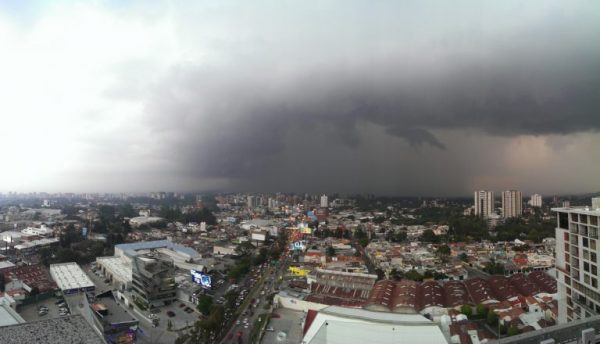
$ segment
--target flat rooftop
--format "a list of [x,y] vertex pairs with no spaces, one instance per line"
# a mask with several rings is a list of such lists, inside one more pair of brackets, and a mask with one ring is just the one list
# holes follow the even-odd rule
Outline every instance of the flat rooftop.
[[116,279],[123,281],[132,281],[132,267],[121,258],[112,256],[113,257],[100,257],[96,258],[97,263],[103,265],[106,269],[111,271],[115,276]]
[[[137,322],[137,318],[136,318],[127,310],[120,306],[113,296],[112,293],[108,293],[108,295],[102,297],[98,297],[92,305],[103,305],[108,311],[108,315],[101,317],[105,320],[111,324],[125,323],[134,321]],[[91,307],[94,308],[94,306]],[[98,314],[95,315],[98,316]]]
[[50,274],[61,290],[81,289],[82,288],[95,287],[95,285],[87,275],[76,263],[72,262],[73,263],[51,264],[50,267]]
[[44,344],[67,343],[92,344],[104,344],[105,342],[85,320],[81,315],[74,315],[50,319],[47,319],[15,325],[2,327],[0,331],[0,343],[7,344],[28,344],[33,343]]
[[115,245],[115,249],[120,249],[126,254],[131,257],[136,255],[136,251],[148,249],[167,248],[177,251],[181,252],[187,255],[191,258],[195,258],[200,256],[199,253],[192,248],[177,244],[172,242],[168,240],[158,240],[154,241],[148,241]]
[[563,207],[551,208],[552,211],[559,212],[565,212],[582,214],[600,216],[600,208],[594,209],[592,207],[586,206],[580,206],[576,207]]

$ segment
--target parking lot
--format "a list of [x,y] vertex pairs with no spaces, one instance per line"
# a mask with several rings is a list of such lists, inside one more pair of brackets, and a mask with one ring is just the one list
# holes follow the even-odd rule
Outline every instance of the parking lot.
[[266,344],[293,343],[299,343],[302,339],[302,324],[305,314],[300,311],[296,311],[280,308],[273,311],[276,316],[272,317],[267,327],[273,328],[273,331],[266,331],[261,343]]
[[[54,303],[59,299],[53,297],[43,301],[38,302],[25,306],[20,307],[19,312],[21,316],[24,320],[28,321],[35,321],[48,318],[55,318],[60,316],[59,306]],[[47,314],[43,315],[39,314],[39,306],[47,306],[48,310]]]

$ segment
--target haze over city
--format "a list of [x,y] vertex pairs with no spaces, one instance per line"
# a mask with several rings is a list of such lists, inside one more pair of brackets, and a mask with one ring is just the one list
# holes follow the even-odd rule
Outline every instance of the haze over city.
[[[128,192],[166,190],[193,190],[375,193],[398,195],[470,195],[473,189],[519,189],[526,193],[579,193],[597,191],[600,180],[600,134],[600,39],[599,3],[595,1],[494,2],[462,1],[416,1],[390,2],[331,1],[314,4],[274,1],[163,2],[115,1],[75,2],[67,1],[0,2],[0,84],[3,152],[0,191]],[[564,178],[576,171],[577,177]]]

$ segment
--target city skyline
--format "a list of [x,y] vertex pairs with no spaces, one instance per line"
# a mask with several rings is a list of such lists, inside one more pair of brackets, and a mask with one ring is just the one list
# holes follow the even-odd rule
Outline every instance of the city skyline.
[[[541,4],[512,1],[483,4],[471,1],[427,4],[421,2],[387,3],[367,6],[359,2],[331,2],[310,5],[273,2],[182,3],[112,2],[81,3],[40,1],[27,4],[8,2],[0,3],[0,40],[6,48],[0,59],[3,133],[0,142],[5,147],[0,178],[0,191],[140,192],[157,190],[375,193],[385,195],[469,196],[475,190],[520,190],[525,194],[575,194],[597,191],[600,180],[599,96],[600,55],[598,3],[550,1]],[[577,171],[577,178],[563,178],[569,171]]]

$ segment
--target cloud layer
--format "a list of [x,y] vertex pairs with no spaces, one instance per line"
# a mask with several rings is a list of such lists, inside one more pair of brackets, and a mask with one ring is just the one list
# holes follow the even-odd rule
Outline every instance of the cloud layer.
[[[157,189],[374,192],[392,194],[461,194],[478,187],[520,187],[527,191],[562,192],[593,190],[600,180],[594,173],[580,172],[579,182],[559,184],[561,175],[547,170],[574,169],[584,171],[600,168],[594,144],[599,144],[600,110],[600,22],[595,18],[600,6],[594,1],[482,4],[478,2],[381,2],[375,5],[349,1],[321,3],[313,6],[289,2],[207,2],[194,5],[175,1],[165,5],[134,2],[126,6],[106,3],[85,6],[67,3],[38,10],[6,9],[0,17],[0,40],[11,46],[11,54],[0,58],[0,71],[9,76],[0,82],[0,92],[10,100],[0,107],[12,133],[2,141],[23,143],[9,155],[21,173],[7,174],[0,189],[24,188],[153,190]],[[30,170],[40,163],[49,170],[41,180]],[[51,151],[32,159],[42,146]]]

